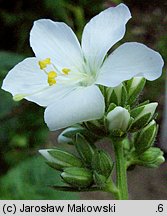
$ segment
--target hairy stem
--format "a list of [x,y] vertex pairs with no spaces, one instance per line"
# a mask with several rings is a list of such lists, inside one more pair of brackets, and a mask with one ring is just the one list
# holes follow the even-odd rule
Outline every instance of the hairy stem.
[[120,192],[120,196],[119,198],[123,200],[127,200],[128,198],[128,192],[127,179],[127,175],[126,170],[127,172],[126,165],[126,161],[124,157],[123,150],[123,145],[122,141],[118,140],[117,140],[113,142],[114,146],[115,153],[116,165],[116,185],[118,189]]

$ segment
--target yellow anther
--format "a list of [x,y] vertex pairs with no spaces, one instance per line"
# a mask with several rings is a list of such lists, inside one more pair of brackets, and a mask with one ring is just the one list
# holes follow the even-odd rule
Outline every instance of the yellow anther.
[[38,63],[40,67],[40,69],[43,69],[47,67],[47,65],[51,64],[51,62],[50,58],[47,58],[43,60],[38,62]]
[[56,80],[53,78],[48,78],[48,82],[49,86],[51,86],[55,84],[56,84]]
[[56,84],[56,82],[55,78],[57,77],[57,73],[54,71],[50,71],[48,74],[48,84],[51,86],[55,84]]
[[62,71],[65,75],[69,75],[68,74],[71,70],[67,68],[63,68]]
[[54,71],[50,71],[48,74],[48,78],[52,79],[56,77],[57,77],[57,73]]

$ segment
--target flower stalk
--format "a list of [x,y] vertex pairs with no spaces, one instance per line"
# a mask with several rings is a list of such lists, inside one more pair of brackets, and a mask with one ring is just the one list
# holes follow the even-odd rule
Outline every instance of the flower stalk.
[[112,194],[114,198],[114,199],[119,200],[121,200],[121,192],[116,186],[112,180],[112,179],[106,184],[106,188],[105,186],[104,191],[105,191]]
[[118,139],[119,140],[114,140],[113,142],[115,154],[116,164],[116,184],[120,192],[120,197],[118,197],[122,200],[127,200],[128,198],[128,193],[127,178],[126,161],[124,156],[123,147],[123,142]]

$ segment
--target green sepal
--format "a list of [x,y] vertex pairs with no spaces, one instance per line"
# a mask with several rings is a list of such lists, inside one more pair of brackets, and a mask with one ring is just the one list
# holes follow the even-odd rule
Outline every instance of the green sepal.
[[107,113],[108,113],[114,109],[115,107],[116,109],[116,104],[112,103],[110,103],[109,107],[108,105]]
[[85,128],[84,128],[79,125],[75,126],[77,127],[70,127],[64,130],[58,137],[58,143],[61,144],[68,144],[73,145],[75,140],[76,134],[79,133],[83,133],[85,132]]
[[125,106],[127,103],[127,91],[125,85],[122,86],[121,99],[121,103],[119,105],[123,107],[125,107]]
[[129,131],[134,121],[134,118],[132,117],[130,117],[129,124],[127,130],[128,131]]
[[161,164],[164,162],[165,162],[165,160],[163,156],[163,150],[162,152],[159,148],[155,147],[152,147],[150,148],[141,154],[138,158],[138,165],[140,165],[152,168],[156,168]]
[[107,108],[110,104],[111,103],[113,103],[117,105],[117,106],[121,106],[124,107],[126,105],[127,101],[127,91],[125,86],[124,83],[122,83],[118,86],[113,88],[114,87],[111,87],[107,88],[106,95],[107,95],[106,104]]
[[132,124],[130,130],[132,132],[134,132],[142,128],[147,124],[150,119],[151,115],[151,113],[148,113],[144,115],[134,122]]
[[56,163],[51,162],[47,161],[45,163],[52,168],[59,171],[62,171],[64,167]]
[[57,169],[58,170],[62,170],[66,167],[73,167],[71,166],[79,167],[83,167],[83,164],[81,160],[74,155],[68,152],[58,149],[54,149],[52,150],[48,150],[48,152],[54,159],[55,160],[51,162],[47,162],[47,164],[53,168]]
[[129,113],[131,109],[130,105],[126,105],[124,108],[128,110]]
[[148,100],[145,101],[137,105],[136,108],[149,104],[151,102]]
[[106,177],[100,174],[95,171],[94,170],[93,177],[94,181],[98,187],[102,188],[105,187],[107,179]]
[[140,106],[136,108],[135,108],[130,111],[131,117],[135,118],[144,110],[144,106]]
[[112,172],[114,165],[114,164],[109,154],[107,153],[103,150],[96,150],[94,153],[92,160],[92,169],[97,172],[97,173],[102,175],[106,177],[108,179],[110,176]]
[[[75,145],[78,152],[81,158],[85,165],[90,166],[91,164],[92,159],[94,152],[94,150],[91,144],[87,141],[83,135],[79,134],[78,133],[76,137],[76,141]],[[94,147],[95,149],[95,146]]]
[[84,168],[72,167],[68,167],[70,168],[65,168],[63,173],[62,171],[61,175],[62,179],[68,184],[74,187],[81,188],[90,187],[93,183],[93,175],[91,171],[91,170]]
[[128,100],[128,104],[131,105],[135,102],[137,98],[143,89],[145,85],[146,81],[145,77],[144,79],[143,77],[140,82],[137,86],[133,87],[131,87],[132,85],[132,83],[135,78],[131,78],[133,79],[127,81],[127,85],[128,97],[129,95]]
[[137,154],[141,154],[142,153],[148,149],[152,146],[153,146],[158,130],[158,127],[155,121],[153,119],[150,123],[139,132],[137,134],[135,137],[134,143],[135,147],[135,152],[136,150]]
[[108,107],[110,103],[114,103],[114,104],[118,105],[119,102],[116,94],[113,88],[108,88],[107,91],[107,101]]

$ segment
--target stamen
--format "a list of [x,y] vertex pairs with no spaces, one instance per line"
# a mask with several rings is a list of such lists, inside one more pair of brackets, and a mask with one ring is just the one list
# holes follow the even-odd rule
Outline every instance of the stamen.
[[49,79],[48,77],[48,82],[50,87],[51,86],[55,84],[56,84],[56,80],[54,79]]
[[40,67],[40,69],[43,69],[47,67],[47,65],[51,64],[51,62],[50,58],[47,58],[43,60],[38,62],[38,63]]
[[63,68],[62,71],[65,75],[68,75],[71,70],[68,68]]
[[54,71],[50,71],[48,74],[48,83],[51,87],[53,84],[56,84],[56,82],[55,78],[57,77],[57,73]]
[[50,71],[48,74],[49,79],[50,78],[54,78],[57,77],[57,73],[54,71]]

